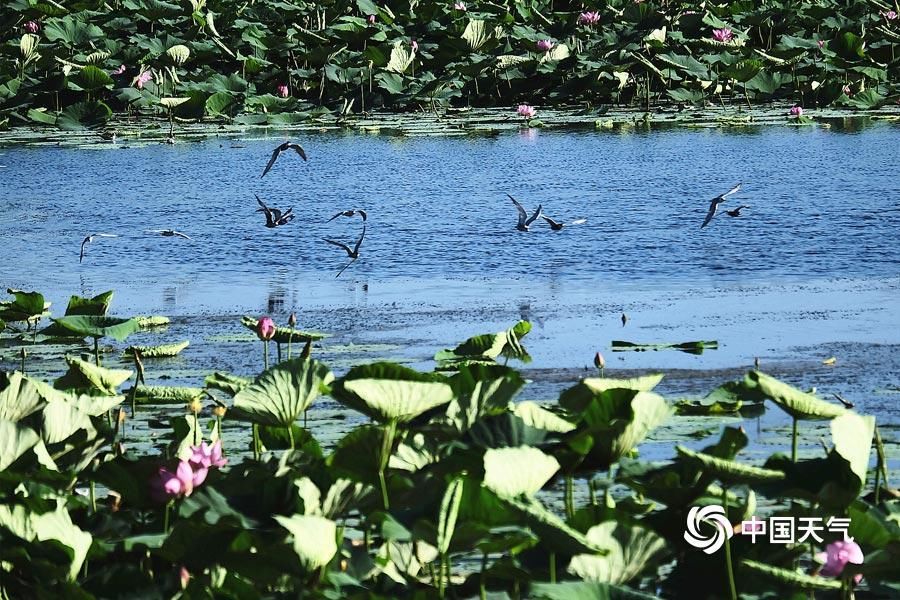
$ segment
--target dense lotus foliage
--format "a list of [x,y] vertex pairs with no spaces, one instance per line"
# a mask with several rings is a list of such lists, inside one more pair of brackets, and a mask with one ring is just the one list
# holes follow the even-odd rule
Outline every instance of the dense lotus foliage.
[[71,129],[101,125],[115,112],[193,119],[212,118],[250,124],[291,124],[328,114],[341,117],[374,109],[435,110],[449,106],[583,105],[590,108],[615,103],[647,108],[664,100],[687,104],[787,101],[806,107],[834,105],[873,109],[895,96],[898,67],[895,45],[900,41],[900,7],[876,0],[837,0],[694,2],[613,0],[606,2],[568,3],[549,0],[507,2],[430,0],[413,2],[262,0],[239,2],[220,0],[71,0],[67,1],[9,0],[0,5],[0,123],[12,125],[38,122]]
[[[765,461],[738,457],[749,441],[743,428],[727,426],[693,448],[673,444],[664,462],[643,461],[639,447],[662,423],[675,418],[675,407],[655,391],[662,374],[626,379],[587,377],[564,390],[555,402],[516,401],[527,381],[504,361],[529,359],[522,343],[531,326],[523,321],[502,332],[477,336],[435,356],[439,371],[421,372],[388,362],[357,365],[338,377],[315,357],[311,334],[299,356],[284,356],[254,378],[212,372],[203,388],[171,388],[149,398],[136,393],[147,374],[161,369],[144,347],[108,347],[107,338],[123,340],[163,319],[115,319],[106,316],[112,294],[72,299],[64,316],[43,327],[51,312],[40,293],[11,290],[12,299],[0,303],[0,348],[5,362],[16,347],[22,363],[0,370],[0,598],[282,598],[621,598],[808,597],[887,597],[900,592],[900,498],[888,485],[885,456],[875,421],[757,371],[723,385],[692,409],[716,413],[777,406],[797,423],[827,421],[830,438],[801,456],[778,447]],[[815,538],[780,545],[735,535],[714,555],[686,544],[685,523],[692,510],[716,504],[726,507],[720,519],[738,526],[753,515],[849,520],[847,536],[820,528]],[[302,416],[326,394],[343,407],[349,427],[326,447],[315,429],[300,426]],[[46,344],[65,346],[67,372],[50,382],[29,373],[28,351]],[[149,444],[128,430],[143,402],[154,402],[167,435]],[[279,344],[277,330],[266,325],[267,335],[247,341],[248,346]],[[699,532],[714,537],[714,528],[698,522]],[[89,340],[104,337],[102,352]]]

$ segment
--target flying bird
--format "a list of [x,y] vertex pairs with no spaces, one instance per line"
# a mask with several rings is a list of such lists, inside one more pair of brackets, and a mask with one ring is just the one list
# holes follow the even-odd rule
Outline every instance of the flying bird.
[[542,214],[541,217],[543,219],[548,223],[553,231],[557,231],[562,230],[564,226],[571,225],[577,225],[585,223],[587,219],[580,219],[567,223],[558,222],[553,219]]
[[258,204],[262,207],[255,212],[263,212],[266,218],[266,222],[265,226],[268,228],[274,228],[280,226],[285,225],[294,219],[295,215],[292,212],[292,207],[283,213],[280,209],[267,207],[257,195],[255,195]]
[[516,207],[518,211],[519,217],[516,229],[520,231],[529,231],[529,227],[538,217],[542,216],[542,207],[540,204],[530,217],[529,217],[523,206],[513,197],[507,193],[507,195]]
[[282,152],[290,149],[296,151],[304,161],[308,161],[307,156],[303,148],[298,144],[288,141],[287,141],[280,145],[273,151],[272,155],[261,176],[262,179],[270,170]]
[[364,223],[367,219],[367,214],[365,210],[359,209],[352,209],[339,212],[325,222],[330,222],[341,216],[352,217],[356,215],[360,215]]
[[366,232],[366,225],[364,224],[361,235],[357,241],[353,249],[342,243],[330,239],[324,238],[322,239],[325,241],[344,250],[350,258],[350,262],[341,269],[336,276],[337,279],[355,260],[359,258],[359,251]]
[[701,228],[704,228],[710,222],[717,212],[718,205],[725,201],[726,197],[737,192],[741,189],[741,183],[739,183],[728,191],[716,197],[711,200],[709,210]]
[[164,237],[179,237],[184,239],[191,240],[192,238],[183,233],[170,229],[166,229],[162,230],[147,230],[146,233],[155,233],[159,234]]
[[95,237],[100,237],[111,238],[120,237],[116,234],[97,233],[86,236],[81,243],[80,256],[79,263],[82,263],[85,253],[85,246],[93,242]]
[[748,205],[741,205],[736,208],[731,210],[726,211],[726,214],[731,217],[739,217],[741,214],[741,210],[747,208],[751,207]]

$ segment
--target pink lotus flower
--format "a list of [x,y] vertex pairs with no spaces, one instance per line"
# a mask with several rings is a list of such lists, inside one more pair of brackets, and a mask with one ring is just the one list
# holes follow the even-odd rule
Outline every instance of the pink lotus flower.
[[264,316],[257,321],[256,331],[260,340],[265,341],[271,340],[274,336],[277,329],[274,322],[269,316]]
[[416,40],[412,40],[411,43],[411,48],[413,52],[417,52],[419,47],[417,42]]
[[802,116],[803,112],[803,108],[799,105],[795,105],[790,109],[789,114],[792,116]]
[[23,27],[26,32],[34,34],[40,30],[40,23],[36,21],[32,20],[24,23]]
[[374,24],[376,20],[376,16],[373,14],[371,15],[369,15],[367,19],[369,24]]
[[897,12],[893,10],[888,10],[890,11],[881,11],[879,14],[885,18],[885,19],[890,21],[895,20],[899,17]]
[[536,109],[528,104],[523,104],[518,106],[517,110],[517,114],[527,119],[531,119],[535,117],[536,113]]
[[825,45],[825,41],[823,40],[818,40],[817,43],[819,49],[823,49]]
[[140,89],[142,89],[146,83],[152,79],[152,72],[148,70],[139,74],[136,80],[136,86]]
[[537,43],[537,48],[542,51],[547,52],[553,48],[554,44],[553,40],[546,39],[548,40],[539,40]]
[[191,577],[190,573],[186,567],[182,566],[179,571],[179,576],[181,587],[182,589],[186,589],[189,583]]
[[734,34],[730,28],[723,28],[714,30],[713,31],[713,39],[716,41],[725,43],[730,42],[734,39]]
[[842,89],[842,91],[845,95],[850,96],[852,91],[849,85],[845,85]]
[[126,65],[122,64],[115,70],[110,73],[110,74],[114,76],[121,75],[125,72],[126,69]]
[[[825,552],[816,554],[816,559],[825,563],[824,567],[820,570],[821,575],[832,577],[839,577],[848,563],[857,564],[862,564],[864,560],[864,555],[859,545],[854,542],[853,537],[846,540],[839,540],[827,545]],[[862,578],[862,574],[857,574],[853,579],[857,584]]]
[[279,84],[276,89],[279,96],[283,98],[284,98],[288,97],[289,93],[289,89],[287,85],[283,84]]
[[462,12],[466,12],[467,8],[465,3],[463,2],[456,2],[453,7],[454,9]]
[[227,460],[222,455],[222,448],[221,441],[218,440],[210,446],[204,441],[198,446],[191,446],[192,455],[188,460],[192,468],[197,469],[199,468],[208,469],[212,467],[221,468],[227,464]]
[[596,24],[600,21],[601,16],[599,12],[595,11],[581,12],[576,22],[580,25],[592,26]]
[[189,496],[195,487],[203,483],[207,474],[207,468],[192,469],[190,462],[181,460],[174,473],[163,467],[158,470],[157,478],[153,482],[153,495],[157,500],[164,501],[170,499]]

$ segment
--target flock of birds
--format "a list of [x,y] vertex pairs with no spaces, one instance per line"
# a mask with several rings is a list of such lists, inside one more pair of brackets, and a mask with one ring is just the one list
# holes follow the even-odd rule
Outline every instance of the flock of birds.
[[[578,225],[586,223],[588,219],[582,218],[566,223],[558,221],[543,214],[543,207],[540,203],[530,215],[520,202],[511,195],[507,194],[518,212],[518,220],[515,227],[517,231],[528,232],[532,224],[538,219],[543,219],[553,231],[559,231],[568,226]],[[322,240],[344,251],[351,260],[336,274],[337,278],[360,257],[360,249],[365,238],[367,215],[365,210],[354,208],[339,211],[325,222],[328,223],[340,217],[352,218],[359,215],[362,222],[362,231],[353,246],[328,238]],[[275,228],[289,224],[295,218],[293,207],[283,210],[267,206],[259,196],[255,195],[259,208],[255,211],[264,213],[266,228]],[[262,173],[261,178],[268,174],[283,152],[291,150],[297,153],[305,162],[309,159],[305,151],[298,143],[286,141],[275,148]],[[726,201],[727,197],[741,190],[741,182],[732,188],[711,200],[708,212],[700,227],[704,228],[710,223],[717,213],[719,205]],[[114,238],[120,235],[107,233],[93,233],[84,238],[81,244],[79,263],[84,261],[86,246],[98,238]],[[172,229],[146,230],[146,232],[168,237],[177,237],[190,240],[190,236]],[[742,205],[724,212],[731,217],[739,217],[742,210],[751,206]]]

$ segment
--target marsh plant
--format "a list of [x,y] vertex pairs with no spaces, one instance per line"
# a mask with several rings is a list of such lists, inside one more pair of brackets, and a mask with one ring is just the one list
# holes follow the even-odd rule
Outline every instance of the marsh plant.
[[[134,376],[133,402],[148,356],[130,354],[138,374],[67,356],[65,375],[48,382],[16,370],[0,373],[0,597],[159,597],[458,598],[462,597],[557,598],[782,598],[814,593],[823,598],[888,597],[900,590],[900,532],[897,491],[888,487],[885,453],[872,418],[835,405],[756,370],[713,391],[709,399],[687,408],[713,415],[774,403],[796,423],[814,418],[829,422],[830,437],[819,450],[796,452],[797,441],[753,462],[740,455],[749,442],[743,428],[726,425],[708,439],[671,448],[665,461],[642,461],[639,446],[680,410],[656,392],[661,373],[626,379],[588,377],[572,384],[550,403],[516,400],[526,381],[507,361],[528,362],[523,342],[531,326],[522,321],[504,331],[474,337],[436,355],[437,371],[423,372],[388,362],[356,365],[339,376],[309,354],[268,365],[252,378],[214,372],[204,387],[147,391],[170,418],[171,430],[163,445],[123,444],[125,395],[118,388]],[[752,515],[849,520],[846,535],[824,530],[811,538],[778,545],[729,534],[720,553],[708,555],[685,541],[685,522],[693,509],[721,507],[719,522],[734,529]],[[39,335],[75,350],[131,321],[58,321]],[[317,430],[299,426],[300,416],[327,395],[348,415],[346,432],[326,449]],[[6,347],[24,342],[13,320],[0,339]],[[274,323],[253,323],[264,343],[280,335]],[[875,486],[867,484],[872,445],[876,446]],[[208,423],[204,398],[217,397]],[[699,523],[701,534],[717,534],[709,523]]]
[[682,1],[613,0],[582,6],[543,0],[505,3],[429,1],[406,3],[347,0],[329,3],[265,0],[251,2],[130,0],[106,3],[13,1],[0,5],[0,54],[0,124],[13,125],[40,123],[70,130],[102,126],[114,112],[167,117],[172,138],[176,120],[216,119],[245,124],[288,125],[330,115],[342,120],[355,111],[485,106],[518,107],[522,118],[534,119],[521,109],[536,104],[599,107],[614,103],[649,108],[660,103],[697,104],[791,102],[803,107],[842,106],[867,109],[881,106],[896,95],[900,25],[895,4],[858,0],[821,0],[701,3]]

